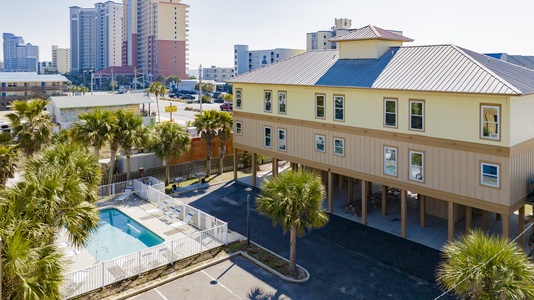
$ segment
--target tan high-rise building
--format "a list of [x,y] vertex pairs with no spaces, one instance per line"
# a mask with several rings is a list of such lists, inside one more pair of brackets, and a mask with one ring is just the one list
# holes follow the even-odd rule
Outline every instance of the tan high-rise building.
[[69,72],[70,70],[70,49],[68,48],[60,48],[56,45],[52,45],[52,66],[55,67],[60,74],[64,74]]
[[155,78],[160,75],[166,76],[175,75],[186,79],[188,28],[188,5],[181,3],[181,0],[123,0],[124,9],[122,55],[122,65],[127,66],[133,66],[149,78]]

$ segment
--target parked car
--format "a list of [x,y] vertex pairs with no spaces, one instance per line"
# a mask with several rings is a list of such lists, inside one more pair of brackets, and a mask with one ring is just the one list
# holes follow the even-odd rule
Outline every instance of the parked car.
[[233,104],[231,103],[226,102],[221,105],[220,106],[220,110],[225,111],[232,111],[233,109]]
[[189,100],[194,100],[195,98],[194,96],[187,94],[183,94],[185,95],[180,96],[180,99]]
[[224,100],[219,98],[215,99],[212,101],[215,103],[224,103]]

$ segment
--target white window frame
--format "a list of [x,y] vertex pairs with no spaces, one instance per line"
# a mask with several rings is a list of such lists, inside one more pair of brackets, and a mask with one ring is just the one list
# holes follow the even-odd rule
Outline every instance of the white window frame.
[[[334,149],[334,155],[343,156],[344,156],[344,139],[342,138],[334,138],[333,151]],[[340,147],[336,145],[337,142],[341,142],[341,146]],[[338,149],[341,149],[341,152],[339,153],[338,154]]]
[[[343,95],[334,95],[333,99],[334,113],[334,120],[337,121],[344,121],[344,102],[345,96]],[[340,98],[341,100],[341,108],[339,108],[336,106],[336,102],[337,98]],[[340,110],[341,110],[342,114],[342,118],[337,118],[337,111]]]
[[[501,113],[500,111],[501,107],[497,105],[483,104],[481,106],[480,116],[481,128],[480,134],[482,139],[499,140],[500,140],[501,126]],[[497,120],[498,121],[494,122],[488,120],[485,120],[485,116],[484,111],[485,108],[494,109],[498,110],[497,111]],[[486,124],[495,124],[496,126],[496,133],[489,133],[488,131],[488,135],[487,137],[484,133],[484,128]]]
[[[418,151],[409,151],[409,179],[411,180],[420,182],[424,182],[424,152]],[[421,156],[421,166],[415,165],[413,164],[412,157],[415,154],[420,154]],[[419,176],[421,177],[415,176],[414,177],[415,173],[413,169],[414,168],[420,168],[420,170],[417,174],[421,175]]]
[[[278,91],[278,113],[281,114],[287,114],[287,92],[285,91]],[[282,112],[281,109],[282,104],[284,104],[284,108],[286,110]]]
[[[264,112],[272,112],[272,107],[273,103],[272,98],[272,91],[270,90],[264,90]],[[269,102],[269,109],[267,109],[267,105]]]
[[240,122],[236,121],[235,125],[236,124],[235,132],[236,130],[236,135],[242,135],[242,122]]
[[[397,99],[389,98],[385,98],[384,101],[384,119],[383,123],[384,127],[397,128],[398,126],[398,103]],[[395,104],[395,111],[393,112],[387,112],[387,103],[390,102],[394,102]],[[394,115],[395,119],[395,124],[393,125],[389,125],[385,122],[387,122],[387,116],[390,115]]]
[[[325,152],[326,150],[326,137],[323,135],[316,135],[315,138],[315,150],[319,152]],[[321,145],[319,142],[319,141],[322,140],[322,150],[317,146]]]
[[[265,126],[264,129],[264,147],[267,148],[272,148],[272,127],[268,126]],[[267,135],[267,130],[269,130],[269,135]],[[267,141],[269,141],[269,145],[267,145]]]
[[[325,119],[326,112],[325,108],[326,100],[326,95],[324,94],[315,94],[315,118],[320,119]],[[318,98],[321,97],[322,97],[323,105],[321,106],[318,105]],[[318,108],[322,108],[323,115],[321,116],[318,115]]]
[[[287,147],[287,130],[285,129],[278,129],[278,150],[282,151],[286,151]],[[282,132],[284,132],[283,137],[283,139],[280,134]]]
[[[397,176],[397,162],[398,154],[397,156],[398,151],[397,148],[396,148],[385,146],[384,149],[384,174],[387,175],[393,176]],[[394,166],[394,172],[390,173],[387,168],[389,164]],[[391,161],[392,162],[394,163],[392,165]]]
[[[480,184],[486,186],[498,188],[500,188],[500,166],[497,164],[487,163],[485,162],[481,162],[480,165],[481,165],[480,172]],[[485,166],[494,167],[496,168],[497,173],[496,175],[487,173],[484,172],[484,168]],[[496,182],[496,184],[492,184],[486,180],[487,181],[484,180],[485,176],[495,178]]]
[[242,89],[238,88],[236,88],[236,108],[237,108],[241,109],[242,107]]
[[[410,125],[410,130],[417,131],[424,131],[425,129],[425,102],[420,100],[411,100],[409,101],[410,105],[409,110],[410,116],[410,121],[409,119]],[[413,114],[412,105],[414,104],[421,104],[421,115],[417,115]],[[414,117],[418,117],[421,118],[421,128],[417,128],[413,127],[413,125],[412,121]]]

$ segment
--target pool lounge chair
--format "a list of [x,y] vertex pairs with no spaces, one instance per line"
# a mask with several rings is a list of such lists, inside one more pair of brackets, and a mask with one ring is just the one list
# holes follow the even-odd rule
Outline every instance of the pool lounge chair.
[[114,200],[117,202],[122,201],[124,203],[125,200],[129,199],[132,194],[133,190],[133,188],[129,186],[130,187],[126,187],[124,193]]
[[77,272],[74,276],[74,278],[70,278],[66,279],[66,283],[63,287],[62,290],[62,294],[64,297],[68,297],[77,295],[76,293],[86,283],[90,270],[86,269],[88,270],[81,270]]
[[66,253],[65,256],[67,258],[72,262],[76,262],[80,253],[80,252],[74,249]]
[[175,207],[172,205],[171,205],[168,210],[164,211],[163,214],[163,219],[168,218],[170,220],[172,220],[173,216],[175,213]]
[[183,220],[184,221],[179,221],[175,223],[169,225],[174,228],[186,225],[190,223],[192,218],[194,215],[194,213],[189,211]]
[[146,214],[162,213],[166,211],[169,204],[170,203],[166,200],[163,200],[159,207],[158,208],[150,209],[144,212],[148,213]]

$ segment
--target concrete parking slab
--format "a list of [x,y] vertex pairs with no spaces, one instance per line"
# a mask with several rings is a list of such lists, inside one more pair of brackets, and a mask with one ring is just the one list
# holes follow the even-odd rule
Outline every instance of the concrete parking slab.
[[181,278],[129,299],[147,300],[176,299],[192,300],[201,299],[297,299],[295,290],[299,285],[290,284],[282,280],[268,272],[258,267],[251,262],[242,257],[237,257],[193,274]]

